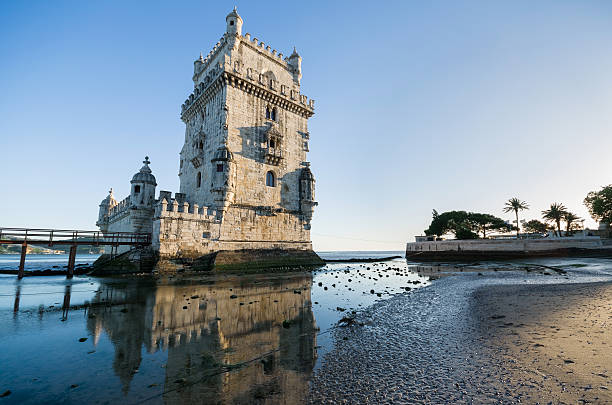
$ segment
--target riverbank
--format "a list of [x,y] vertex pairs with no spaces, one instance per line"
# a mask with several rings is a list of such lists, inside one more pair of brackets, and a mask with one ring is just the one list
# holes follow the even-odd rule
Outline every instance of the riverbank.
[[[538,261],[539,265],[563,269],[563,272],[477,271],[461,272],[455,267],[451,268],[454,276],[441,278],[425,288],[399,295],[378,303],[359,314],[353,326],[335,329],[334,334],[334,349],[327,354],[312,379],[308,403],[403,403],[418,402],[445,403],[455,402],[468,403],[558,401],[573,403],[580,401],[605,402],[609,400],[611,362],[609,356],[601,355],[611,337],[602,328],[609,328],[610,301],[609,295],[612,284],[612,261],[597,259],[586,259],[581,262],[566,260]],[[542,346],[530,346],[535,339],[543,340]],[[429,269],[429,273],[441,271]]]
[[514,387],[514,394],[529,403],[579,403],[612,403],[612,304],[612,282],[599,283],[538,285],[532,286],[504,285],[478,289],[474,295],[474,311],[481,329],[481,333],[500,361],[502,367],[510,371],[509,385]]

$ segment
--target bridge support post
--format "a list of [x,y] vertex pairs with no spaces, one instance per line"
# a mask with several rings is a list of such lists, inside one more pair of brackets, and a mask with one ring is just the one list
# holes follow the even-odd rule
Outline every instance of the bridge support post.
[[19,280],[23,278],[24,276],[24,272],[25,262],[27,250],[27,244],[24,242],[22,246],[19,269],[18,274],[18,278]]
[[75,263],[75,262],[77,247],[76,245],[72,245],[70,248],[69,258],[68,265],[67,278],[69,279],[73,278]]

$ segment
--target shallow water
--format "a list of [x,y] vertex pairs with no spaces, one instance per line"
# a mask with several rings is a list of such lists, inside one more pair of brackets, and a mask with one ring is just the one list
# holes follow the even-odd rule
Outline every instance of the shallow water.
[[[7,403],[107,403],[119,401],[125,403],[151,402],[156,403],[194,402],[247,403],[299,403],[307,396],[310,379],[321,358],[333,345],[330,332],[339,319],[406,290],[430,284],[427,277],[413,273],[403,259],[390,262],[361,264],[331,264],[311,273],[204,277],[186,276],[155,281],[148,278],[130,279],[102,279],[83,276],[68,280],[63,276],[27,277],[20,281],[10,275],[0,275],[0,339],[4,349],[0,353],[0,393],[10,390],[11,394],[0,401]],[[377,252],[380,256],[389,256],[388,252]]]
[[[27,271],[40,270],[63,270],[67,267],[69,255],[65,254],[50,255],[36,254],[26,254],[25,269]],[[0,270],[16,270],[19,268],[20,256],[19,254],[4,254],[0,256]],[[101,255],[97,254],[77,254],[75,260],[75,264],[91,264]]]

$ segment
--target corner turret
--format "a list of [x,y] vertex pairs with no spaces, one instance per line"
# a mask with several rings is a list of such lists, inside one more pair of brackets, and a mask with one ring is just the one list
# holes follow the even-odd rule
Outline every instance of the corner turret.
[[108,217],[111,209],[117,205],[117,202],[114,197],[112,187],[109,191],[109,195],[104,199],[101,202],[99,206],[99,215],[97,223],[96,221],[96,226],[101,227],[101,228],[107,225]]
[[235,161],[232,153],[225,144],[217,149],[214,157],[211,161],[213,170],[211,191],[214,197],[214,202],[220,216],[222,217],[224,213],[234,201],[235,193],[235,178],[236,174],[235,165]]
[[302,213],[305,223],[304,228],[308,230],[310,229],[310,223],[313,215],[314,209],[318,204],[315,200],[315,181],[314,176],[311,171],[309,162],[304,162],[305,167],[301,169],[299,186],[300,196],[300,210]]
[[301,64],[302,60],[301,56],[297,52],[295,46],[293,52],[287,59],[288,64],[293,74],[293,78],[295,82],[299,85],[302,77],[301,68]]
[[149,166],[150,162],[148,156],[146,156],[143,162],[144,164],[140,171],[134,175],[131,181],[131,188],[130,199],[132,207],[141,208],[152,208],[154,203],[155,195],[156,181]]
[[237,13],[236,7],[234,7],[233,11],[229,13],[226,17],[226,22],[227,26],[226,30],[227,34],[234,36],[234,35],[241,36],[242,27],[243,21],[241,17]]

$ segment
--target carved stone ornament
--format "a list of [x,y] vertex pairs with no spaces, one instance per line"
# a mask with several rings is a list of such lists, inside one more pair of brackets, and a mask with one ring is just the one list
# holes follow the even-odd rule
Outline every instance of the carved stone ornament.
[[191,159],[191,163],[193,164],[194,168],[199,168],[201,166],[202,162],[200,158],[199,157],[195,157]]

